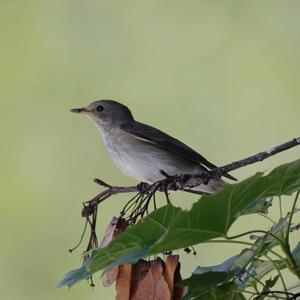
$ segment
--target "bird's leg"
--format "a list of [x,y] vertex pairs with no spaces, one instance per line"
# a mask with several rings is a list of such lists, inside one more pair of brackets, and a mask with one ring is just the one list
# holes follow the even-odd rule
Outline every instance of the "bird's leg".
[[[175,191],[179,190],[190,191],[189,188],[192,188],[199,185],[199,180],[195,182],[194,182],[193,178],[200,178],[202,182],[206,182],[208,183],[211,178],[211,177],[210,173],[207,173],[199,175],[186,174],[174,175],[170,175],[165,172],[166,171],[160,170],[161,174],[167,178],[163,180],[165,185],[167,185],[167,190],[171,190]],[[163,192],[165,191],[165,187],[162,191]]]
[[160,172],[164,177],[165,175],[166,179],[162,180],[159,185],[160,191],[164,192],[168,205],[170,202],[171,204],[168,191],[171,190],[178,190],[177,183],[177,176],[171,176],[164,171],[165,170],[160,170]]
[[149,187],[150,185],[148,183],[144,182],[139,182],[141,183],[137,184],[137,189],[140,194],[144,194],[149,192]]
[[188,174],[181,174],[179,178],[181,186],[181,188],[184,188],[185,186],[192,177],[192,175]]
[[179,186],[177,186],[179,176],[173,176],[168,174],[163,170],[158,171],[164,176],[166,177],[165,179],[161,181],[161,187],[162,187],[161,191],[165,192],[169,190],[174,190],[174,191],[178,190]]

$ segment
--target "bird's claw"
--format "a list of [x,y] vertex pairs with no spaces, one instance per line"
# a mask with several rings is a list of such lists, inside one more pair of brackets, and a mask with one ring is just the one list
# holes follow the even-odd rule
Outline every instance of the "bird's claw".
[[141,183],[137,184],[137,189],[140,194],[144,194],[147,193],[147,190],[149,186],[149,184],[145,182],[139,182]]

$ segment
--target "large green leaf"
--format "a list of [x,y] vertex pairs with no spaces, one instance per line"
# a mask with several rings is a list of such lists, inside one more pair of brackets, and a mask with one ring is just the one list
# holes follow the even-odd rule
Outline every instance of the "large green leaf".
[[255,259],[243,277],[243,281],[239,284],[239,288],[242,289],[249,286],[253,286],[257,284],[257,280],[261,280],[263,277],[277,269],[281,270],[286,268],[286,264],[281,260],[276,260],[268,261],[257,259]]
[[187,211],[173,206],[169,204],[155,211],[127,230],[110,243],[107,247],[94,251],[89,261],[81,268],[77,272],[69,273],[66,277],[58,286],[65,285],[71,286],[79,280],[86,278],[87,274],[91,274],[103,269],[110,268],[123,263],[132,263],[136,261],[140,258],[170,250],[177,249],[197,244],[221,236],[226,237],[227,231],[237,218],[243,214],[251,203],[265,198],[284,195],[288,195],[300,189],[300,160],[279,166],[267,175],[259,173],[236,184],[228,184],[217,194],[210,196],[204,196]]
[[273,278],[267,279],[265,282],[265,284],[262,291],[260,295],[256,297],[257,299],[258,300],[262,300],[268,298],[269,298],[268,292],[269,293],[271,288],[274,287],[277,282],[279,278],[279,274],[278,274]]
[[[221,285],[237,279],[244,273],[247,266],[253,259],[255,252],[251,249],[245,249],[238,255],[231,257],[221,264],[215,266],[205,267],[198,267],[193,273],[190,277],[178,283],[178,284],[187,288],[187,293],[185,299],[209,299],[209,295],[213,289],[214,293],[215,291]],[[222,292],[230,293],[225,288],[226,286],[232,290],[232,286],[223,285]],[[237,286],[235,283],[235,288],[234,293],[237,289]],[[206,298],[202,295],[206,295]]]
[[[254,252],[253,260],[245,273],[242,277],[243,280],[239,283],[239,288],[243,288],[247,286],[252,286],[257,284],[257,280],[259,280],[267,274],[273,271],[276,265],[276,269],[282,269],[286,268],[286,262],[282,260],[264,261],[258,258],[267,254],[273,248],[278,245],[278,241],[275,237],[281,238],[282,240],[287,233],[290,216],[290,211],[286,216],[279,219],[277,223],[273,224],[270,230],[264,235],[258,238],[252,248]],[[297,247],[293,250],[292,254],[294,257],[295,261],[297,261]],[[299,209],[295,209],[294,214],[300,211]]]
[[188,299],[197,300],[246,300],[246,299],[243,295],[237,288],[236,284],[233,282],[229,282],[209,289],[208,291],[200,293],[195,293],[188,291],[188,293],[184,296],[184,300],[190,300]]
[[[244,249],[241,253],[228,259],[224,262],[218,265],[207,267],[198,267],[194,270],[192,275],[188,278],[180,282],[179,284],[186,287],[188,292],[185,299],[196,298],[202,299],[204,293],[209,300],[209,294],[212,289],[216,289],[221,284],[234,280],[238,282],[237,287],[239,291],[244,290],[246,287],[256,285],[258,280],[260,280],[269,273],[274,271],[274,269],[282,269],[286,268],[286,264],[284,260],[264,261],[258,258],[266,254],[279,243],[275,238],[276,236],[282,238],[287,232],[290,213],[289,213],[284,217],[279,219],[277,223],[273,225],[267,233],[257,239],[251,248]],[[266,282],[259,299],[264,299],[265,297],[262,293],[267,293],[272,286],[277,282],[279,276],[275,276],[273,280],[269,279]],[[299,262],[300,242],[292,252],[292,254],[296,262]],[[299,211],[295,210],[294,213]]]

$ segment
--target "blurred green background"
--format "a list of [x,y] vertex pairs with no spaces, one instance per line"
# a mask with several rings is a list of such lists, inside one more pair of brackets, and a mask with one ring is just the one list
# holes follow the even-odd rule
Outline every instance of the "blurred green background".
[[[89,199],[100,190],[91,180],[95,176],[114,184],[126,185],[136,182],[119,173],[108,158],[101,138],[91,121],[71,114],[69,109],[103,98],[117,99],[129,106],[137,119],[158,127],[179,138],[219,165],[241,158],[300,135],[299,123],[300,103],[300,1],[291,1],[90,1],[29,1],[0,0],[1,62],[0,174],[1,186],[0,219],[1,246],[0,251],[0,299],[113,299],[114,288],[103,288],[100,282],[93,291],[85,281],[71,289],[55,289],[56,284],[68,270],[80,266],[80,255],[83,247],[72,255],[66,251],[79,240],[84,221],[80,216],[82,202]],[[183,255],[183,274],[187,277],[196,265],[216,264],[239,251],[239,247],[210,245],[197,246],[198,257]],[[257,164],[232,173],[241,179],[257,171],[269,170],[279,164],[299,158],[299,147]],[[100,236],[113,215],[118,215],[127,198],[123,196],[114,198],[100,206]],[[255,216],[244,218],[234,226],[232,232],[239,232],[259,223],[266,229],[269,224]],[[174,204],[188,207],[195,198],[177,192],[172,198]],[[271,211],[271,215],[278,216],[276,205]],[[288,210],[291,204],[287,199],[284,207]]]

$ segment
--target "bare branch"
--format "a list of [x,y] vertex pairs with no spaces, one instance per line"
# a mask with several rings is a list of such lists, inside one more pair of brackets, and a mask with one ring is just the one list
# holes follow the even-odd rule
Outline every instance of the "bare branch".
[[299,145],[300,143],[300,137],[292,139],[292,140],[274,147],[266,151],[260,152],[256,154],[241,160],[237,161],[231,163],[215,169],[211,171],[213,173],[221,175],[251,164],[258,162],[260,162],[274,155]]
[[274,155],[287,150],[300,144],[300,137],[299,137],[292,140],[272,148],[266,151],[261,152],[238,161],[235,161],[231,163],[209,171],[207,171],[197,175],[185,174],[178,176],[171,176],[162,170],[159,172],[167,178],[151,184],[141,183],[136,186],[121,187],[117,186],[112,186],[99,179],[93,179],[96,183],[107,188],[107,189],[97,195],[92,199],[86,202],[87,204],[82,211],[82,216],[86,217],[92,214],[100,203],[113,195],[123,193],[130,193],[134,192],[139,194],[140,196],[147,194],[152,196],[146,197],[148,202],[155,193],[157,191],[164,192],[167,198],[167,192],[173,190],[173,191],[180,190],[191,193],[199,194],[200,193],[191,189],[201,184],[208,184],[211,179],[223,177],[222,175],[245,166],[262,161]]

